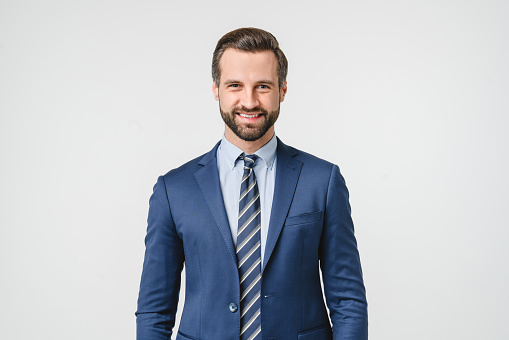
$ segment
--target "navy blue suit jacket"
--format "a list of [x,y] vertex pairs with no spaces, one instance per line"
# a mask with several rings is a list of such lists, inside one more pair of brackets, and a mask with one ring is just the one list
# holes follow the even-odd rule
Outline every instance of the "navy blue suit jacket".
[[[276,178],[273,203],[262,270],[261,315],[263,340],[299,339],[304,340],[367,340],[367,306],[360,262],[350,211],[347,188],[337,166],[306,153],[287,146],[278,140]],[[186,293],[182,317],[176,339],[211,340],[238,340],[240,331],[240,311],[232,312],[228,306],[232,303],[239,305],[240,293],[237,260],[220,188],[216,155],[218,143],[211,151],[159,177],[150,200],[145,257],[138,301],[137,318],[137,340],[170,339],[175,321],[180,285],[181,271],[185,262],[186,272]],[[322,273],[324,291],[330,319],[323,300],[319,269]]]

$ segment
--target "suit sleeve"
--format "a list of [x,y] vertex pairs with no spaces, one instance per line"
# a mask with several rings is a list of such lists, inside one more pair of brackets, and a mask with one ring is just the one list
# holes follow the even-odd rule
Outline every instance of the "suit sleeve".
[[164,177],[160,176],[154,187],[149,206],[147,233],[145,240],[146,248],[136,314],[137,330],[137,340],[165,340],[170,339],[175,320],[180,288],[180,281],[184,260],[183,242],[177,233],[171,214]]
[[326,302],[329,309],[332,323],[334,340],[368,340],[367,303],[360,260],[354,230],[349,201],[349,196],[344,179],[340,173],[338,166],[334,165],[330,175],[324,219],[324,224],[320,247],[320,259]]

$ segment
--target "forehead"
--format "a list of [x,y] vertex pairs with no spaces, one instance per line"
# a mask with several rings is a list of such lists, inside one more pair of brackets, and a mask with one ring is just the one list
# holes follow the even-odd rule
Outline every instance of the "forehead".
[[277,81],[277,62],[276,57],[272,51],[248,52],[238,50],[231,48],[229,48],[224,51],[219,63],[221,75],[221,81],[231,80],[231,78],[239,78],[235,80],[251,80],[256,81],[262,78]]

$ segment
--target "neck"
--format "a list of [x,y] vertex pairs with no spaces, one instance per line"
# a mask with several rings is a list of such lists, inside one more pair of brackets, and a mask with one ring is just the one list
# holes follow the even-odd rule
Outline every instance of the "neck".
[[236,135],[231,130],[226,127],[225,130],[225,136],[227,140],[247,154],[252,154],[254,153],[270,141],[274,135],[274,128],[269,129],[266,134],[259,139],[254,141],[246,141],[240,138]]

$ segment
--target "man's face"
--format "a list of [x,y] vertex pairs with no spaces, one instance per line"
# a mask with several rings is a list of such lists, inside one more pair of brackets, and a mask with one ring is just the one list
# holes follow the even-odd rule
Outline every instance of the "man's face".
[[244,141],[256,141],[265,136],[271,138],[274,132],[274,124],[278,118],[280,102],[282,102],[286,93],[286,83],[280,90],[278,85],[277,62],[276,57],[272,51],[257,52],[253,53],[240,51],[229,47],[224,52],[220,60],[220,83],[218,87],[214,82],[213,89],[215,97],[219,102],[221,115],[226,125],[225,133],[227,137],[232,133]]

